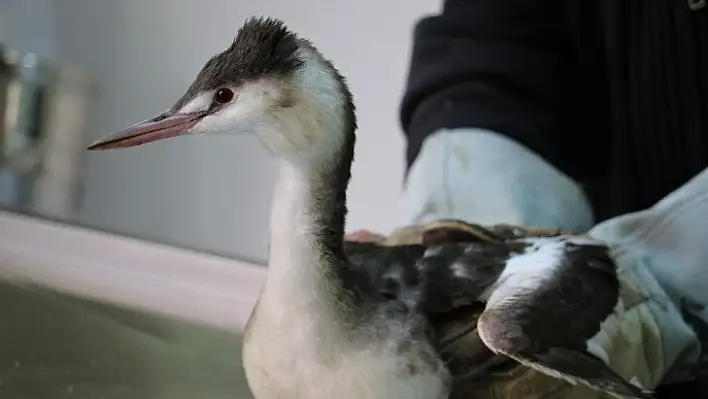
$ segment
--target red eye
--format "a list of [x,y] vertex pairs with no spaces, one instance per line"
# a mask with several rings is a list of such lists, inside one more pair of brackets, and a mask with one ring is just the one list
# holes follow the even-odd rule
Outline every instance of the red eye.
[[230,89],[226,88],[222,88],[218,90],[217,90],[215,94],[214,93],[213,101],[218,104],[222,105],[230,103],[233,100],[234,96],[234,92]]

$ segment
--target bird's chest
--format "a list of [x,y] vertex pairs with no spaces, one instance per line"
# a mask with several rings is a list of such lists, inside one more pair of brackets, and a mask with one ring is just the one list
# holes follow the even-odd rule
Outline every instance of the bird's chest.
[[432,348],[427,342],[407,340],[403,337],[384,332],[383,339],[371,340],[370,344],[355,333],[348,335],[329,330],[321,324],[316,330],[312,328],[313,324],[295,322],[281,328],[254,325],[244,345],[244,365],[249,385],[254,395],[258,399],[447,399],[449,388],[449,375]]

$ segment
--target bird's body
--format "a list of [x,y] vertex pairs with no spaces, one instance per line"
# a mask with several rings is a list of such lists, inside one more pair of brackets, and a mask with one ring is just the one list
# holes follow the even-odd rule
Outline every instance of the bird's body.
[[[244,341],[244,365],[250,386],[258,399],[290,398],[295,399],[320,399],[336,397],[341,399],[378,398],[446,399],[450,389],[449,375],[430,342],[428,323],[417,308],[419,289],[417,285],[407,286],[403,298],[410,298],[409,304],[401,298],[388,298],[378,293],[369,277],[351,266],[344,256],[316,242],[320,227],[312,223],[312,216],[322,207],[312,203],[310,182],[317,181],[315,176],[303,176],[284,165],[276,185],[272,219],[273,234],[271,239],[270,274],[247,326]],[[345,285],[351,286],[351,292],[342,295]],[[292,240],[292,235],[300,235],[304,240]],[[324,267],[333,263],[339,264],[334,268]]]
[[354,247],[345,243],[346,193],[354,151],[356,121],[354,105],[343,76],[308,42],[293,33],[275,19],[251,19],[241,28],[231,46],[208,61],[183,97],[168,112],[95,143],[93,149],[127,147],[186,133],[253,133],[278,158],[279,169],[270,221],[271,236],[268,276],[246,329],[242,357],[249,385],[257,399],[438,399],[465,397],[490,369],[516,361],[551,376],[634,398],[652,397],[612,372],[607,365],[587,352],[587,343],[613,311],[620,297],[615,267],[603,244],[572,236],[523,238],[498,235],[480,228],[475,235],[461,226],[445,231],[431,229],[422,243],[394,246]]
[[414,312],[407,314],[395,308],[396,304],[380,306],[367,322],[360,323],[351,330],[343,328],[347,323],[332,316],[314,313],[311,318],[300,316],[305,312],[287,308],[291,315],[272,315],[258,307],[244,342],[244,363],[249,383],[255,396],[260,399],[292,398],[297,399],[341,398],[346,399],[369,398],[373,399],[396,398],[427,399],[447,399],[451,388],[450,375],[426,336],[426,321]]

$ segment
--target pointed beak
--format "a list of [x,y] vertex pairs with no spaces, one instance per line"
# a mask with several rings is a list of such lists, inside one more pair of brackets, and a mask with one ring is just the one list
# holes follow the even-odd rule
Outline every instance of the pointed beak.
[[200,121],[207,113],[201,112],[181,114],[172,114],[168,111],[155,117],[131,126],[125,129],[115,132],[104,137],[91,144],[87,149],[90,150],[102,150],[132,147],[155,141],[176,137],[186,133]]

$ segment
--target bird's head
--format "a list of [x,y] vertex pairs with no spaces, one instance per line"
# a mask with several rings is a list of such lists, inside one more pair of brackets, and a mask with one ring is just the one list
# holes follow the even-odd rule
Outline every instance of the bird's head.
[[353,135],[356,123],[351,95],[343,78],[332,64],[322,56],[312,44],[289,30],[282,21],[271,18],[250,18],[239,30],[233,42],[228,48],[209,59],[181,98],[166,111],[154,117],[104,137],[89,146],[90,151],[130,147],[187,134],[254,134],[277,156],[294,161],[311,161],[329,153],[328,149],[338,147],[349,134]]

